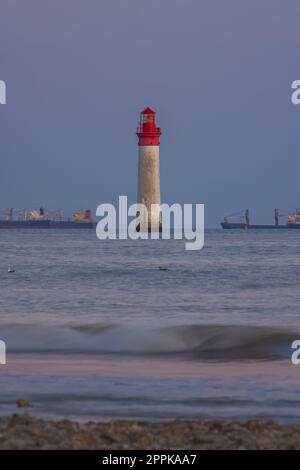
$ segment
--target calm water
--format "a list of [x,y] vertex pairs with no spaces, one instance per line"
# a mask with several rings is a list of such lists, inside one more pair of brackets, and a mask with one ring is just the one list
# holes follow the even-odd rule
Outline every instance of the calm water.
[[[24,398],[32,403],[31,413],[43,416],[61,417],[66,416],[82,419],[131,418],[216,417],[241,418],[259,416],[300,423],[300,367],[291,365],[291,342],[300,338],[299,306],[300,296],[300,231],[261,231],[237,232],[207,231],[203,251],[186,252],[183,241],[98,241],[93,230],[79,231],[40,230],[4,231],[0,231],[0,338],[7,343],[7,366],[0,366],[0,414],[16,412],[15,399]],[[8,264],[17,270],[12,274],[7,273]]]

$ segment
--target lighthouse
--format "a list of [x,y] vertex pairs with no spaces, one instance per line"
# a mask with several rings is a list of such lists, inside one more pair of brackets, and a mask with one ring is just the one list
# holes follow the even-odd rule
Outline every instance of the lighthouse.
[[140,123],[137,131],[139,151],[138,160],[138,203],[142,204],[146,207],[148,220],[142,217],[141,218],[140,230],[160,230],[161,223],[160,208],[160,161],[159,153],[161,129],[156,126],[155,117],[155,112],[148,107],[140,113]]

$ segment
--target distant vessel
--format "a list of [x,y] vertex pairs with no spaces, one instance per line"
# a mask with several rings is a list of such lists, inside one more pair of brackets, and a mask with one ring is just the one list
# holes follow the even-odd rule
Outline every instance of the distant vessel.
[[[280,224],[280,217],[281,217],[279,209],[275,209],[274,214],[275,219],[274,224],[265,224],[259,225],[250,223],[250,216],[249,209],[237,213],[229,216],[224,217],[224,220],[221,225],[223,229],[287,229],[300,229],[300,213],[297,208],[293,213],[288,213],[287,215],[286,224]],[[234,221],[231,220],[235,218],[241,219]]]
[[4,215],[2,219],[0,219],[0,229],[11,229],[20,228],[18,229],[28,228],[32,229],[36,228],[41,229],[45,228],[74,229],[72,228],[79,229],[93,228],[96,224],[93,220],[91,210],[85,210],[87,211],[80,210],[74,213],[71,219],[65,219],[62,209],[52,215],[44,211],[43,206],[38,210],[34,210],[28,211],[24,210],[19,212],[17,219],[14,219],[13,209],[12,208],[4,210]]

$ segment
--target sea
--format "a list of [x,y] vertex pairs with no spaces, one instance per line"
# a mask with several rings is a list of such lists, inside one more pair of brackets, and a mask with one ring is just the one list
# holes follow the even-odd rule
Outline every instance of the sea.
[[[0,230],[0,339],[6,342],[6,365],[0,365],[0,416],[26,412],[38,417],[56,419],[66,418],[81,421],[99,421],[115,419],[165,420],[176,419],[232,419],[241,420],[257,418],[300,425],[300,367],[292,363],[292,343],[300,338],[300,231],[286,230],[233,231],[205,230],[205,247],[200,251],[186,251],[183,240],[98,240],[94,230]],[[27,400],[31,407],[17,408],[16,400]],[[15,273],[8,273],[8,265],[14,269]]]

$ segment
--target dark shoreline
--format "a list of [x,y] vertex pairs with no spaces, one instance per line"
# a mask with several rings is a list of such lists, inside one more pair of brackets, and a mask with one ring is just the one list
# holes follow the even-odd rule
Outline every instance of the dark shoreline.
[[274,422],[255,419],[242,422],[231,420],[177,420],[165,422],[135,421],[119,421],[79,423],[75,421],[65,420],[58,421],[37,419],[27,414],[16,414],[12,416],[0,418],[0,450],[47,449],[142,449],[150,450],[169,449],[233,449],[237,450],[252,449],[262,450],[267,449],[300,449],[300,427],[281,425]]

